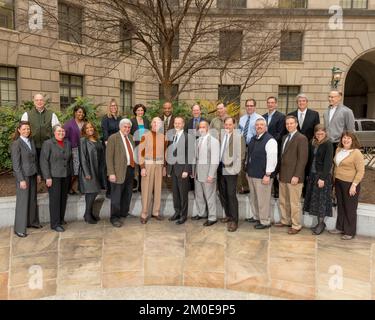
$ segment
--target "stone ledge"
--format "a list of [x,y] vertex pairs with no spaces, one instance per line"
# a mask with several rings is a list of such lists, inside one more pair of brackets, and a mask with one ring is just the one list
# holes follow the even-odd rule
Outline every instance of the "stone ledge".
[[[375,205],[360,203],[358,208],[357,235],[370,236],[375,237]],[[0,228],[3,227],[13,226],[15,213],[15,204],[16,196],[11,197],[0,197]],[[83,220],[83,216],[85,208],[85,201],[84,194],[80,196],[69,196],[66,212],[66,221],[72,221]],[[105,194],[99,194],[95,203],[94,210],[100,214],[100,217],[109,218],[110,214],[110,200],[105,198]],[[49,213],[48,204],[49,206],[48,193],[38,195],[39,215],[42,223],[49,223]],[[174,213],[172,194],[171,192],[162,192],[161,215],[168,217]],[[248,195],[238,195],[239,205],[239,214],[241,220],[251,216],[251,212]],[[140,216],[141,210],[141,206],[140,193],[133,193],[130,212],[135,216]],[[280,217],[279,211],[278,200],[272,199],[272,204],[271,208],[273,221],[279,221]],[[189,217],[197,210],[194,199],[194,195],[191,191],[189,194]],[[315,224],[316,218],[309,215],[303,215],[303,223],[305,227],[310,227]],[[327,228],[332,230],[335,226],[337,213],[334,207],[333,217],[326,219]],[[222,210],[218,197],[217,199],[218,213],[220,218]]]

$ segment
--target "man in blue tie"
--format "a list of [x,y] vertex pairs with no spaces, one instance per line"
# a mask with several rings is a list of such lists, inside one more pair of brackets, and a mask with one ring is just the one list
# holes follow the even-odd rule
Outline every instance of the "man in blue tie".
[[[186,132],[195,136],[196,137],[198,137],[197,132],[198,134],[199,123],[202,121],[208,121],[202,117],[201,114],[202,114],[200,105],[196,103],[191,108],[192,114],[192,118],[186,123],[185,128],[185,132]],[[189,130],[193,130],[191,131],[189,133]]]
[[[251,98],[246,100],[245,105],[246,113],[240,118],[239,123],[239,129],[241,133],[244,138],[246,145],[248,145],[252,137],[256,135],[255,124],[256,120],[263,117],[256,112],[256,100]],[[238,182],[237,188],[240,194],[245,194],[249,193],[249,187],[245,172],[245,169],[240,172]],[[242,167],[245,168],[245,162]]]

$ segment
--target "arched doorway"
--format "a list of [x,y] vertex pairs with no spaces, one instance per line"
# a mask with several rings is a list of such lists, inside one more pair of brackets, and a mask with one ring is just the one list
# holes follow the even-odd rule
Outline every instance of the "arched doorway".
[[374,50],[366,53],[356,60],[352,65],[348,72],[345,83],[344,104],[351,108],[356,118],[371,118],[375,119],[375,48]]

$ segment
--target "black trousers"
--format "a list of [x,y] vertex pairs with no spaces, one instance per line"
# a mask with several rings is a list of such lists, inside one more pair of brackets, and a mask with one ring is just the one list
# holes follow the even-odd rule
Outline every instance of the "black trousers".
[[57,226],[61,226],[64,220],[66,208],[68,193],[71,177],[69,176],[64,178],[52,178],[52,187],[48,188],[49,198],[49,202],[50,220],[51,228],[56,228]]
[[172,185],[173,201],[175,213],[181,217],[179,218],[187,218],[188,212],[188,195],[190,187],[190,182],[188,177],[183,179],[180,175],[176,175],[175,171],[173,169],[172,172]]
[[218,183],[219,197],[222,207],[224,208],[225,214],[231,221],[238,223],[238,201],[236,191],[237,193],[237,183],[238,175],[223,175],[221,166],[219,166],[218,173]]
[[95,200],[98,194],[99,193],[86,193],[85,196],[85,200],[86,206],[84,216],[86,216],[86,217],[91,215],[93,218],[93,208]]
[[24,177],[27,184],[27,189],[24,190],[20,188],[19,182],[16,182],[16,202],[15,219],[14,230],[19,233],[25,233],[27,226],[38,225],[40,224],[39,219],[37,201],[37,177],[35,174],[34,176]]
[[357,187],[357,193],[353,196],[349,196],[349,190],[352,183],[343,181],[336,178],[335,181],[335,187],[337,202],[337,216],[336,229],[343,231],[345,235],[353,236],[356,234],[357,220],[357,213],[358,201],[360,189],[360,183]]
[[128,166],[126,172],[126,176],[124,182],[121,184],[111,183],[111,206],[110,221],[113,222],[118,220],[122,217],[126,217],[129,213],[130,204],[132,196],[133,186],[134,172],[134,168]]

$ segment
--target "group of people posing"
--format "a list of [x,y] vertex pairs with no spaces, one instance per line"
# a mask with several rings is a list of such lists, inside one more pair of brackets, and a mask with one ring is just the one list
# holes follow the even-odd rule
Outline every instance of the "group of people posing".
[[[164,102],[162,116],[149,120],[145,117],[146,107],[138,103],[133,109],[134,119],[120,118],[118,105],[113,98],[109,103],[107,113],[102,120],[102,140],[98,135],[96,126],[85,119],[85,109],[79,106],[75,107],[73,119],[62,126],[54,113],[46,109],[43,95],[37,94],[34,98],[34,108],[23,115],[15,133],[12,148],[12,162],[17,185],[16,217],[14,231],[20,237],[26,237],[26,227],[40,228],[36,196],[37,184],[43,178],[48,188],[51,229],[60,232],[64,231],[64,219],[68,193],[76,193],[76,180],[80,192],[85,194],[86,207],[84,217],[86,223],[95,224],[100,218],[93,213],[93,204],[99,192],[105,188],[110,199],[110,221],[114,227],[121,227],[125,218],[129,215],[134,179],[138,177],[138,189],[141,193],[142,209],[139,221],[145,225],[150,217],[162,221],[164,213],[160,212],[163,181],[168,178],[172,183],[174,212],[168,219],[178,224],[184,224],[188,217],[189,191],[194,189],[196,208],[191,219],[196,220],[205,219],[204,226],[210,227],[219,220],[216,202],[217,192],[225,215],[220,221],[227,224],[227,230],[232,233],[238,229],[239,211],[237,193],[238,184],[246,184],[250,191],[250,208],[247,221],[254,224],[255,229],[265,229],[271,227],[271,194],[279,198],[281,220],[273,225],[277,227],[286,227],[289,235],[297,234],[302,228],[302,214],[306,212],[317,217],[317,223],[312,229],[313,234],[319,235],[326,228],[325,217],[332,217],[332,201],[336,198],[338,215],[335,229],[328,232],[341,234],[344,240],[351,240],[356,234],[357,208],[361,181],[364,175],[364,162],[359,143],[354,133],[354,113],[341,103],[342,92],[332,91],[329,95],[329,107],[324,113],[324,122],[320,124],[319,113],[309,108],[307,95],[299,94],[296,99],[298,109],[287,116],[277,110],[277,98],[272,96],[267,99],[267,114],[261,115],[256,112],[256,100],[248,99],[245,103],[246,113],[238,121],[227,114],[226,106],[222,103],[217,104],[217,115],[211,122],[203,118],[199,104],[192,105],[192,118],[187,121],[183,117],[173,115],[173,108],[170,102]],[[301,208],[301,195],[305,200]]]

